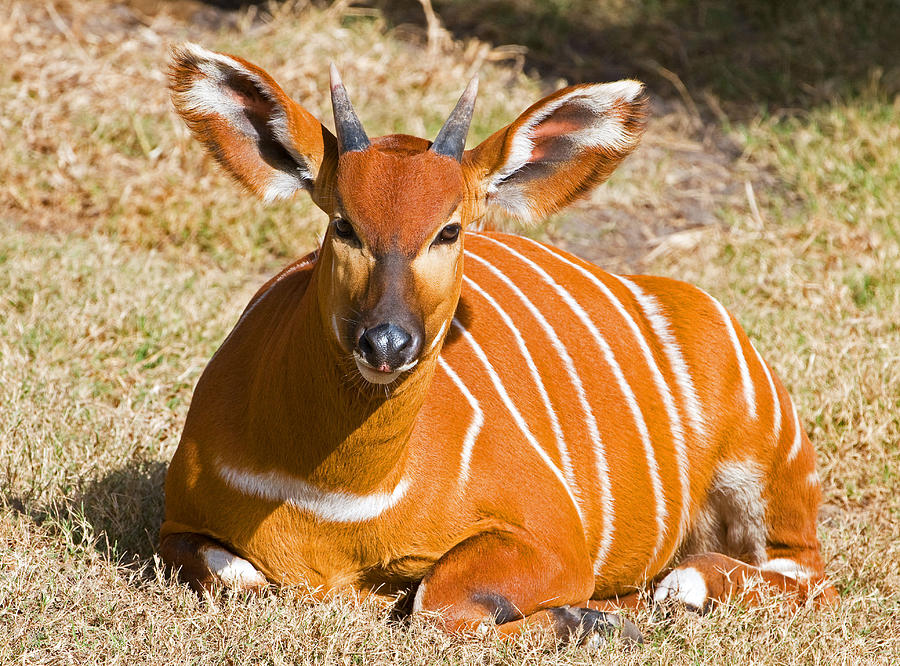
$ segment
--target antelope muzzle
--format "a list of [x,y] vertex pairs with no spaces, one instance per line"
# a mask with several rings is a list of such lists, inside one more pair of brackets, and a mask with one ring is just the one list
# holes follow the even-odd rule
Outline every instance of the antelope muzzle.
[[358,335],[354,351],[354,357],[359,371],[367,381],[377,384],[386,384],[395,380],[400,374],[413,368],[418,362],[422,347],[423,336],[418,327],[390,322],[383,322],[370,327],[362,327]]

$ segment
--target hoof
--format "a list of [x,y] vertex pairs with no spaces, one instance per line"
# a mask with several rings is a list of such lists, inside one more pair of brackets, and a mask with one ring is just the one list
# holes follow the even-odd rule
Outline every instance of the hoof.
[[634,623],[622,616],[614,613],[608,613],[586,608],[578,608],[567,606],[553,609],[557,635],[561,638],[573,638],[581,645],[595,650],[600,646],[601,642],[611,636],[630,644],[642,644],[643,640],[640,632]]

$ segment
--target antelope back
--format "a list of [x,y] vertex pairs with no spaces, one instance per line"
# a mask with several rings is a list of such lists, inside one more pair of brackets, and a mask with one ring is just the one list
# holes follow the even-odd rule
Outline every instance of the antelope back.
[[[625,592],[627,585],[652,578],[682,549],[738,553],[751,564],[767,561],[767,542],[803,547],[818,558],[815,522],[820,492],[813,451],[786,391],[730,314],[717,301],[698,288],[663,277],[613,275],[560,250],[518,236],[472,232],[465,250],[466,267],[460,305],[445,343],[421,421],[423,447],[434,441],[446,442],[443,474],[429,473],[428,484],[440,484],[448,502],[488,502],[512,524],[544,525],[547,539],[583,538],[602,595]],[[526,479],[530,489],[537,488],[553,514],[536,516],[541,508],[521,498],[535,494],[521,486]],[[821,561],[810,561],[808,571],[821,569]]]

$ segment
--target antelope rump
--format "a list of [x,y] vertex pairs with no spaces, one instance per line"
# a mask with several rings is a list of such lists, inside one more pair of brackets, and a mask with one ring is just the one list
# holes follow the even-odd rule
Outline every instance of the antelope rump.
[[273,277],[254,296],[198,381],[178,449],[168,471],[160,553],[196,589],[305,585],[323,594],[349,589],[384,594],[414,591],[413,612],[435,611],[450,632],[496,630],[509,637],[528,624],[546,624],[560,637],[591,643],[612,631],[639,641],[637,629],[612,611],[652,583],[654,601],[676,600],[696,609],[734,596],[752,604],[761,592],[760,581],[783,591],[791,602],[835,596],[824,576],[815,526],[821,493],[813,448],[780,381],[723,305],[697,287],[661,277],[613,275],[558,249],[525,238],[475,229],[495,210],[526,223],[538,221],[598,186],[637,145],[644,128],[646,102],[641,84],[632,80],[567,87],[541,100],[470,151],[464,149],[478,86],[474,79],[433,142],[401,134],[369,139],[333,66],[330,79],[335,135],[285,93],[267,72],[247,61],[187,44],[175,50],[171,74],[174,105],[195,135],[232,177],[268,201],[306,190],[331,221],[319,248]]

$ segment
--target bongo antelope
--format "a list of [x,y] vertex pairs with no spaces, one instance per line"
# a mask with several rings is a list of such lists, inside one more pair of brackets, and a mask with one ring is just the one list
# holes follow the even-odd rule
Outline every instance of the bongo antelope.
[[634,81],[571,86],[544,98],[470,151],[464,148],[478,85],[473,79],[433,143],[407,134],[368,138],[334,67],[330,73],[335,135],[285,93],[266,71],[240,58],[186,45],[176,49],[171,72],[174,106],[195,135],[229,174],[267,201],[306,191],[331,220],[320,248],[281,271],[258,291],[199,379],[178,449],[168,469],[161,557],[195,588],[307,585],[323,594],[348,589],[386,593],[415,589],[413,611],[436,611],[450,632],[496,629],[507,636],[529,623],[548,625],[560,636],[591,642],[612,628],[639,639],[635,629],[610,611],[652,582],[656,601],[675,600],[697,609],[732,596],[753,602],[761,580],[802,600],[816,592],[829,599],[816,531],[820,491],[813,450],[786,390],[730,314],[699,288],[661,277],[613,275],[558,249],[519,236],[473,230],[492,208],[528,223],[551,214],[603,182],[640,141],[647,107],[641,83]]

